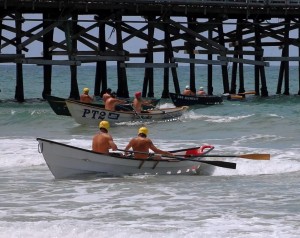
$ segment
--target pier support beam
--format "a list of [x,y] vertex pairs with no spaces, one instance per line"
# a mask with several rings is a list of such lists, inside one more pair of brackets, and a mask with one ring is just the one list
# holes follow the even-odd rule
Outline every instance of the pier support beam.
[[[150,68],[145,68],[145,73],[143,86],[142,95],[143,97],[147,96],[150,97],[154,97],[154,71],[152,67]],[[154,31],[154,25],[153,20],[154,22],[155,18],[154,16],[148,16],[148,40],[147,51],[147,55],[145,59],[145,63],[153,63],[153,49]],[[148,95],[147,93],[148,90]]]
[[[165,38],[165,42],[168,53],[169,58],[169,62],[171,63],[175,63],[174,58],[174,56],[172,44],[170,37],[169,24],[164,24]],[[172,67],[171,70],[173,78],[174,87],[175,89],[175,93],[179,94],[181,93],[180,90],[178,77],[177,73],[176,68]],[[170,20],[170,16],[168,16],[164,18],[164,22],[168,22]]]
[[[212,64],[208,64],[207,67],[207,93],[210,95],[214,94],[213,93],[213,86],[212,82],[213,74],[213,66]],[[208,39],[212,39],[213,37],[213,33],[212,29],[209,29],[208,32]],[[207,54],[207,58],[210,62],[213,58],[213,57],[211,53],[209,53]]]
[[[284,69],[283,61],[282,63],[281,61],[280,66],[278,79],[277,88],[276,94],[281,94],[282,85],[283,81]],[[283,57],[284,53],[282,50],[281,57]]]
[[[300,95],[300,61],[298,61],[298,80],[299,86],[298,95]],[[300,26],[298,29],[298,39],[300,39]],[[300,45],[298,48],[298,55],[300,58]],[[297,20],[300,21],[300,18]]]
[[[97,61],[96,64],[95,82],[94,89],[94,95],[97,96],[101,96],[105,93],[108,86],[107,85],[107,65],[106,61]],[[99,50],[101,53],[106,51],[106,31],[105,33],[106,24],[101,21],[99,23],[99,37],[98,46]],[[100,21],[101,20],[104,20],[104,17],[99,16]],[[101,83],[102,85],[102,91],[101,88]]]
[[[261,84],[261,94],[263,97],[267,97],[268,96],[268,92],[267,87],[265,73],[265,69],[263,65],[255,65],[255,81],[255,89],[256,95],[259,95],[259,78],[260,76]],[[262,54],[256,54],[255,57],[255,61],[261,61],[263,57],[263,52],[261,40],[261,28],[259,25],[260,21],[256,20],[254,22],[255,48],[254,46],[255,52],[262,52]]]
[[[46,60],[52,60],[52,55],[49,50],[53,45],[53,38],[54,30],[52,29],[43,36],[44,41],[43,42],[43,59]],[[42,94],[42,96],[45,100],[46,96],[47,95],[51,95],[51,91],[52,71],[52,65],[45,65],[43,66],[44,72],[44,88]],[[49,20],[51,17],[49,13],[44,13],[43,16],[43,28],[44,30],[54,22]]]
[[[244,65],[243,63],[239,63],[239,88],[238,93],[242,93],[245,92],[244,83]],[[241,53],[239,55],[239,59],[242,60],[243,60],[244,57],[242,51],[243,53],[242,39],[242,35],[240,36],[238,36],[239,42],[241,42],[241,44],[239,44],[238,49]]]
[[[23,76],[23,67],[22,63],[16,63],[16,82],[15,99],[19,102],[24,102],[24,95]],[[18,48],[18,44],[19,46],[22,42],[22,15],[21,13],[17,11],[15,14],[15,18],[16,34],[16,45],[17,49],[16,50],[16,54],[22,54],[22,50]]]
[[[118,84],[117,95],[120,97],[128,98],[129,96],[127,81],[126,67],[121,67],[121,64],[124,64],[124,61],[117,61],[117,66]],[[116,19],[116,32],[117,48],[118,52],[122,52],[123,51],[122,30],[122,26],[121,24],[122,20],[122,16],[117,16]]]
[[[72,56],[74,55],[77,50],[77,40],[72,37],[75,33],[75,30],[77,25],[78,15],[73,14],[72,17],[72,21],[67,21],[65,24],[65,30],[66,42],[68,53],[69,60],[72,60]],[[80,94],[78,89],[77,74],[77,67],[76,65],[72,65],[70,66],[71,80],[71,90],[69,98],[71,98],[79,100],[80,96]]]
[[[285,86],[283,94],[285,95],[289,95],[289,61],[281,61],[280,66],[279,77],[278,79],[277,90],[276,94],[281,94],[281,92],[283,80],[284,78],[284,84]],[[284,30],[284,39],[282,45],[282,57],[288,57],[289,55],[289,37],[290,23],[290,19],[288,18],[285,19]]]
[[[285,23],[284,41],[284,50],[283,48],[284,53],[284,57],[289,57],[289,39],[290,23],[290,19],[288,18],[286,18]],[[285,81],[284,95],[289,95],[289,61],[284,61],[284,67],[285,73],[284,78],[285,76]]]
[[[162,96],[160,97],[165,98],[169,98],[169,84],[170,70],[167,66],[166,68],[164,68],[163,83],[163,87]],[[166,63],[166,64],[170,62],[170,58],[169,51],[166,46],[164,49],[164,63]],[[165,40],[168,36],[169,32],[166,30],[164,32],[164,38]],[[166,27],[164,28],[167,29]]]
[[[191,91],[196,92],[196,85],[195,80],[196,82],[195,71],[195,63],[191,62],[189,65],[190,71],[190,77],[189,81],[190,83],[190,87]],[[195,45],[190,42],[187,43],[189,53],[189,57],[192,61],[193,60],[195,59],[195,55],[194,51],[195,49]],[[187,18],[188,22],[188,28],[193,31],[194,31],[196,22],[196,19],[192,17],[189,17]],[[195,37],[193,36],[188,36],[192,39],[190,40],[195,40]]]
[[[221,65],[222,74],[224,90],[224,93],[228,93],[229,91],[229,87],[228,70],[227,65]],[[225,48],[224,33],[222,21],[220,21],[218,25],[219,43],[219,44]],[[225,54],[222,50],[220,55],[226,57],[226,52]]]
[[[242,46],[242,30],[243,28],[242,23],[244,21],[240,18],[237,19],[236,32],[236,37],[235,39],[236,41],[234,45],[234,52],[240,52],[241,48],[242,50],[241,44]],[[237,62],[233,62],[232,65],[232,69],[231,84],[230,93],[232,94],[236,94],[237,86],[236,82],[237,80],[237,74],[238,64],[241,64]],[[238,59],[239,57],[239,53],[234,53],[233,57],[234,59]],[[239,91],[241,88],[239,84],[239,86]],[[239,74],[241,73],[240,70],[239,70]],[[243,67],[241,67],[239,66],[239,69]],[[241,77],[238,78],[241,80]]]
[[[0,18],[0,45],[2,45],[2,39],[1,38],[3,37],[2,34],[3,22]],[[2,14],[0,16],[2,18],[5,16]],[[1,52],[1,47],[0,49],[0,54]]]

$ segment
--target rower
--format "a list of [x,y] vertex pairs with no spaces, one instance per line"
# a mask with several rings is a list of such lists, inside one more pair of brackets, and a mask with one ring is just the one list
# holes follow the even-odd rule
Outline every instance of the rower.
[[[134,153],[134,157],[137,159],[148,159],[149,157],[149,151],[150,149],[156,153],[159,154],[171,156],[175,156],[173,154],[167,151],[164,151],[159,149],[155,146],[150,138],[147,138],[148,130],[146,127],[140,127],[138,131],[138,136],[134,138],[132,138],[128,144],[125,149],[125,155],[127,155],[130,148],[132,148]],[[151,157],[153,159],[161,159],[161,155],[153,155],[155,156]],[[140,152],[142,153],[137,153]]]
[[107,121],[101,121],[99,124],[99,128],[100,132],[93,137],[92,146],[92,150],[99,153],[103,153],[108,154],[110,149],[114,150],[114,151],[118,149],[116,144],[114,142],[112,137],[108,132],[109,127],[110,129],[110,123]]
[[204,87],[200,87],[198,91],[197,92],[198,97],[199,96],[206,95],[206,93],[203,88]]
[[105,103],[107,99],[111,97],[112,90],[109,88],[107,88],[105,93],[103,94],[102,98],[104,103]]
[[133,108],[136,113],[141,113],[142,111],[142,106],[145,105],[152,106],[154,107],[151,103],[142,99],[142,93],[140,92],[136,92],[135,94],[135,98],[134,98],[132,106]]
[[115,111],[116,109],[116,105],[121,104],[127,103],[126,102],[125,100],[121,100],[116,98],[116,94],[117,93],[113,92],[111,93],[111,97],[109,97],[105,102],[105,109],[108,110]]
[[189,85],[186,85],[185,89],[182,94],[185,95],[189,96],[193,96],[196,94],[192,91],[191,90]]
[[93,99],[89,94],[89,88],[85,88],[84,87],[83,92],[80,97],[80,102],[91,103],[92,103]]

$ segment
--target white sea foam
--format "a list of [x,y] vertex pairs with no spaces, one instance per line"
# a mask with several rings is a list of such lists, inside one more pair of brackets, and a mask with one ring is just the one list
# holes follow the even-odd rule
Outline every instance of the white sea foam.
[[283,119],[284,117],[285,116],[281,116],[276,114],[268,114],[272,117],[278,117]]
[[186,119],[198,120],[200,119],[204,121],[220,123],[227,123],[241,120],[254,116],[254,114],[239,116],[215,116],[203,114],[196,113],[196,112],[192,110],[190,111],[185,113],[182,117]]
[[[248,154],[256,153],[254,154],[271,154],[271,160],[253,160],[241,158],[225,158],[221,157],[207,158],[210,160],[220,160],[230,162],[234,162],[238,165],[235,170],[213,166],[214,170],[211,176],[234,175],[249,175],[272,174],[300,171],[300,148],[296,148],[287,151],[265,148],[256,148],[237,146],[240,144],[234,141],[233,146],[228,147],[223,145],[215,145],[215,150],[211,154],[229,155]],[[20,138],[11,139],[1,138],[0,149],[2,153],[0,164],[2,168],[17,167],[27,167],[46,164],[41,153],[38,152],[38,143],[35,138],[30,138],[18,139]],[[156,140],[156,144],[163,150],[170,150],[174,149],[195,147],[195,141],[187,141],[175,140],[171,142],[164,140]],[[87,149],[91,149],[91,139],[73,138],[69,140],[63,140],[57,139],[56,141]],[[120,138],[114,140],[122,150],[128,144],[128,138]],[[252,139],[260,137],[260,135],[256,135]]]
[[9,167],[15,167],[13,166],[22,167],[26,167],[30,166],[43,164],[45,163],[41,154],[38,153],[38,144],[36,140],[32,138],[20,139],[12,139],[0,138],[0,148],[1,154],[0,165],[2,168]]
[[173,103],[161,103],[163,104],[159,104],[158,107],[159,109],[170,108],[174,108],[175,107]]
[[[79,208],[73,210],[71,206],[67,209],[58,210],[56,216],[50,217],[49,214],[39,220],[28,221],[0,222],[0,238],[21,237],[29,237],[33,238],[40,237],[58,237],[75,238],[98,237],[104,238],[109,237],[120,238],[124,237],[143,238],[166,237],[171,238],[182,237],[186,238],[199,237],[214,237],[218,238],[231,237],[241,238],[248,237],[287,237],[296,238],[300,231],[298,224],[300,218],[299,214],[285,216],[278,211],[262,209],[257,213],[251,204],[245,204],[251,201],[244,197],[215,197],[199,198],[191,194],[184,196],[178,195],[174,189],[170,194],[167,189],[162,189],[163,194],[154,196],[144,193],[130,197],[120,194],[114,194],[109,191],[103,192],[97,200],[88,196],[87,192],[83,191],[84,201],[76,199]],[[73,203],[73,201],[66,200],[65,203]],[[55,213],[55,209],[51,208],[51,212]],[[61,205],[65,201],[59,201]],[[39,210],[45,210],[41,206]],[[252,202],[259,202],[254,199]],[[117,201],[116,197],[121,197]]]
[[284,138],[284,137],[276,135],[272,135],[256,134],[247,134],[249,135],[242,136],[233,140],[233,146],[235,146],[237,147],[241,144],[246,143],[244,142],[251,143],[251,141],[253,141],[257,142],[258,140],[261,141],[267,140],[268,142],[277,141]]

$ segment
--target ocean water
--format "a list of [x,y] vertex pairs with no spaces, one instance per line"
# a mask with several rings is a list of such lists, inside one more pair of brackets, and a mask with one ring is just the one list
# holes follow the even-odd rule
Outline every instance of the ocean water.
[[[148,124],[149,136],[159,148],[168,150],[198,146],[204,144],[210,144],[215,146],[214,154],[229,155],[256,153],[267,153],[271,155],[271,161],[250,160],[239,158],[220,158],[237,164],[237,169],[233,170],[201,164],[201,175],[185,176],[131,176],[119,178],[104,178],[93,176],[88,178],[56,180],[50,172],[42,156],[38,151],[37,136],[85,148],[91,149],[91,139],[99,129],[76,124],[73,118],[56,115],[46,101],[41,100],[43,85],[43,77],[42,68],[34,66],[24,66],[25,103],[13,102],[15,87],[15,73],[14,66],[1,66],[0,88],[0,237],[25,238],[46,237],[113,237],[117,238],[126,237],[239,237],[300,237],[300,129],[299,125],[300,99],[298,92],[297,68],[291,67],[290,96],[276,95],[277,82],[279,67],[270,67],[266,73],[269,93],[269,98],[262,98],[251,95],[244,101],[226,101],[221,105],[195,107],[191,108],[177,121]],[[55,67],[53,71],[52,95],[67,98],[70,92],[69,71],[67,67]],[[132,123],[112,127],[110,132],[119,148],[123,149],[131,137],[135,136],[140,124]],[[87,86],[93,92],[94,66],[81,66],[78,71],[79,90]],[[130,69],[128,73],[130,95],[141,88],[143,77],[143,70]],[[214,68],[214,95],[223,94],[220,69]],[[245,87],[246,91],[253,91],[253,69],[245,67],[246,80]],[[158,70],[155,74],[155,97],[160,97],[163,80],[161,76],[163,72]],[[189,83],[187,67],[179,67],[180,88]],[[197,87],[205,86],[206,69],[199,67],[197,71]],[[116,90],[117,80],[115,67],[110,67],[108,74],[110,87]],[[162,100],[160,107],[173,106],[169,100]],[[170,92],[174,88],[170,80]]]

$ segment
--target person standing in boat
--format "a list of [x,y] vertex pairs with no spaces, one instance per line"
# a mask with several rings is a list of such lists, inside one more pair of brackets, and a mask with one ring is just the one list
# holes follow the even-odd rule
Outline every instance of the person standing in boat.
[[[138,136],[134,138],[131,139],[128,144],[125,148],[125,155],[128,155],[128,151],[131,147],[134,151],[138,151],[138,152],[134,152],[134,158],[141,159],[145,159],[149,158],[149,151],[150,149],[154,152],[158,154],[166,155],[170,156],[174,156],[172,153],[158,149],[153,143],[151,139],[147,138],[148,130],[146,127],[140,127],[138,131]],[[157,159],[161,159],[161,155],[156,155],[150,158]],[[137,153],[139,152],[143,152],[144,153]]]
[[107,99],[111,97],[112,90],[109,88],[108,87],[102,97],[103,102],[105,103]]
[[121,104],[125,104],[126,102],[125,100],[121,100],[116,98],[116,93],[114,92],[112,92],[110,97],[105,101],[105,109],[108,110],[115,111],[116,105]]
[[192,91],[191,90],[189,85],[186,85],[185,89],[182,94],[185,95],[189,96],[193,96],[196,94]]
[[93,137],[92,146],[92,150],[95,152],[108,154],[109,153],[109,149],[111,149],[114,151],[118,149],[116,144],[114,142],[112,137],[108,132],[109,127],[110,129],[110,125],[108,121],[101,121],[99,124],[99,126],[100,132]]
[[152,106],[154,107],[151,103],[143,100],[142,97],[142,93],[140,92],[136,92],[135,94],[135,98],[134,98],[132,106],[135,112],[140,113],[141,113],[142,109],[142,106],[145,105]]
[[80,97],[80,102],[91,103],[93,102],[93,98],[89,95],[89,88],[85,88],[84,87],[83,92]]
[[203,88],[204,87],[200,87],[198,91],[197,92],[197,96],[201,96],[206,95],[206,93]]

